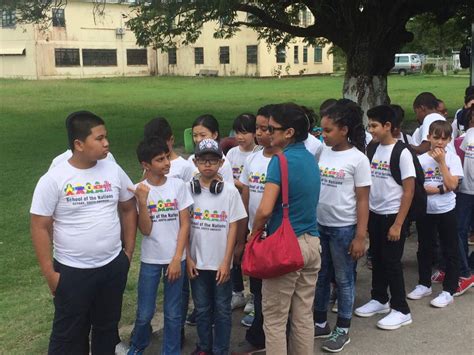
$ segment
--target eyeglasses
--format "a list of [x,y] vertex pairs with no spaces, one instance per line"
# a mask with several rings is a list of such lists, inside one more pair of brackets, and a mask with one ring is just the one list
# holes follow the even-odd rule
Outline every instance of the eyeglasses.
[[269,125],[268,127],[268,131],[271,135],[272,134],[276,131],[283,131],[287,129],[288,128],[282,127],[277,127]]
[[215,165],[219,164],[220,160],[221,159],[216,158],[210,159],[196,158],[196,162],[200,165],[205,165],[209,164],[211,165]]

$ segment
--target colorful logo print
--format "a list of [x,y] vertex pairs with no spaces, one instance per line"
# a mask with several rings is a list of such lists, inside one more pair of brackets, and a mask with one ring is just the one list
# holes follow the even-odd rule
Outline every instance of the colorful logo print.
[[107,181],[102,182],[104,183],[96,182],[93,184],[88,182],[84,185],[78,184],[73,185],[70,183],[67,184],[64,190],[67,196],[74,196],[79,195],[94,194],[112,191],[112,185]]
[[168,211],[177,210],[178,208],[178,203],[177,199],[172,200],[168,199],[164,201],[159,199],[156,203],[152,200],[149,201],[148,208],[150,214],[156,213],[159,212],[164,212]]
[[257,172],[255,173],[251,172],[249,175],[249,183],[264,184],[266,181],[266,174],[264,173],[261,174]]
[[218,221],[226,221],[227,219],[227,215],[225,211],[223,211],[220,213],[216,210],[215,210],[211,212],[207,209],[203,211],[202,212],[200,208],[197,208],[192,211],[192,218],[196,220],[211,221],[217,222]]

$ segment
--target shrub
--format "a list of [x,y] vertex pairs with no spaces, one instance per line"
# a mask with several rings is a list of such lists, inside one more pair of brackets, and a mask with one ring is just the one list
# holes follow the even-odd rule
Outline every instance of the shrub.
[[424,73],[428,74],[432,74],[434,71],[436,67],[434,63],[428,63],[424,65],[423,69]]

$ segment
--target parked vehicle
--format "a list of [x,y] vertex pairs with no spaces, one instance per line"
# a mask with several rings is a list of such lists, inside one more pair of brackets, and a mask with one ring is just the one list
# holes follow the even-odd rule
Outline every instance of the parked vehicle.
[[421,64],[421,60],[419,55],[414,53],[401,53],[395,55],[395,59],[394,66],[390,72],[393,73],[397,73],[403,76],[407,74],[420,73],[422,68]]

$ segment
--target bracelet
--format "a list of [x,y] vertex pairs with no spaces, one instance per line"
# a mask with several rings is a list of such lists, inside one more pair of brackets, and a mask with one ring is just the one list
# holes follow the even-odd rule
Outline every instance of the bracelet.
[[442,183],[441,185],[439,185],[437,186],[439,190],[439,194],[441,195],[445,193],[444,186]]

